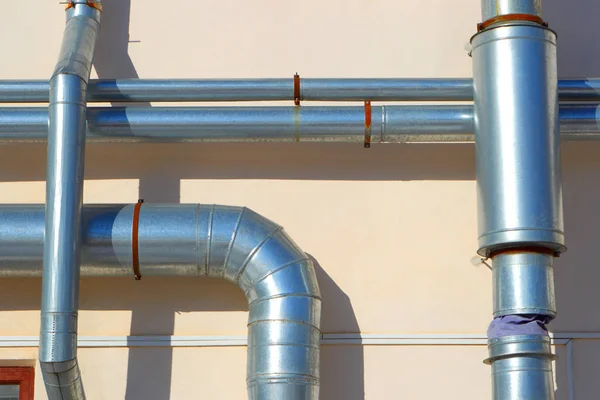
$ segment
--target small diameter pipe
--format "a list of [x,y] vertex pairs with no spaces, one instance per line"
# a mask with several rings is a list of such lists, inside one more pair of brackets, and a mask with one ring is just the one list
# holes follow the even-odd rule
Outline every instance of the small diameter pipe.
[[[100,142],[262,142],[344,142],[363,143],[365,139],[365,107],[200,107],[192,108],[170,107],[157,108],[143,107],[111,107],[105,108],[87,108],[87,141]],[[473,107],[469,105],[421,106],[372,106],[371,111],[371,143],[458,143],[474,141]],[[0,143],[22,143],[43,142],[47,140],[48,113],[46,108],[0,108]],[[560,109],[560,128],[562,140],[600,140],[600,110],[598,105],[563,105]]]
[[[152,80],[144,79],[90,80],[88,87],[88,102],[225,102],[248,101],[293,101],[295,97],[294,88],[294,79],[282,79],[210,80]],[[300,79],[300,101],[473,101],[473,80],[468,78],[428,79]],[[0,80],[0,103],[48,103],[49,81],[39,80]],[[559,99],[564,102],[600,102],[600,79],[599,78],[559,80]]]

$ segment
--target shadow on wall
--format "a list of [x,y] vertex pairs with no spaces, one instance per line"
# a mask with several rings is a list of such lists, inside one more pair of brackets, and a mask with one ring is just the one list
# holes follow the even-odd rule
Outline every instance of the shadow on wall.
[[94,67],[99,78],[106,79],[115,79],[138,78],[139,76],[128,52],[130,41],[129,29],[131,8],[131,0],[103,0],[103,11],[101,32],[96,47],[94,59]]
[[[151,197],[140,188],[140,196],[153,201],[179,201],[179,179],[403,180],[473,180],[473,145],[376,146],[366,151],[360,144],[263,144],[125,144],[117,145],[97,144],[88,146],[86,157],[86,179],[127,179],[145,177],[151,182],[155,191],[163,197]],[[222,280],[148,277],[139,282],[129,279],[110,278],[82,280],[80,309],[85,310],[132,310],[131,335],[170,335],[174,333],[175,313],[190,311],[214,311],[219,312],[247,310],[247,302],[237,287]],[[129,354],[126,400],[166,400],[170,397],[173,353],[171,348],[131,348]],[[346,346],[325,346],[322,351],[322,399],[363,400],[365,395],[363,346],[358,345]],[[322,326],[324,332],[359,333],[360,329],[350,299],[320,265],[315,261],[324,304]],[[44,181],[45,155],[44,145],[0,146],[0,181]],[[0,309],[39,310],[39,280],[0,280]],[[163,179],[151,179],[165,170],[176,183],[165,185]],[[107,290],[119,296],[107,296]]]
[[[152,202],[180,202],[181,179],[275,179],[298,180],[474,180],[474,154],[472,145],[385,145],[366,150],[359,144],[264,144],[98,144],[89,146],[86,155],[86,179],[140,179],[140,197]],[[568,251],[556,264],[556,289],[559,317],[552,325],[553,331],[600,331],[600,309],[594,305],[600,303],[600,293],[597,289],[600,273],[594,256],[598,241],[600,189],[592,184],[600,172],[600,143],[570,143],[563,146],[565,215]],[[120,278],[82,279],[81,310],[132,310],[131,334],[173,335],[176,313],[193,311],[220,312],[247,310],[247,302],[237,287],[222,280],[178,278],[144,278],[141,282]],[[600,46],[596,40],[596,17],[600,11],[600,3],[595,0],[545,0],[544,15],[559,35],[559,75],[566,77],[600,76]],[[94,64],[99,77],[104,79],[137,78],[138,74],[129,54],[129,25],[131,0],[104,0],[105,12]],[[364,356],[362,346],[334,346],[322,348],[322,399],[364,400]],[[164,400],[170,398],[172,353],[171,348],[133,349],[129,353],[126,400]],[[0,146],[0,182],[41,181],[45,179],[46,145]],[[361,332],[350,299],[326,272],[315,262],[324,302],[323,329],[342,326],[350,333]],[[0,310],[40,310],[40,281],[36,279],[0,280]],[[120,294],[109,297],[108,292]]]
[[[80,310],[132,310],[131,335],[173,335],[176,313],[195,312],[215,312],[248,311],[247,302],[241,290],[236,286],[224,280],[205,278],[170,278],[146,277],[140,281],[124,278],[84,278],[81,282]],[[130,348],[129,354],[126,396],[124,400],[166,400],[170,398],[173,355],[172,348]],[[341,352],[339,346],[322,348],[322,399],[364,400],[364,359],[362,346],[344,346]],[[322,330],[327,331],[330,326],[344,326],[343,332],[358,333],[360,329],[349,298],[312,256],[323,298]],[[0,310],[38,310],[40,306],[40,279],[5,279],[0,281]],[[107,295],[108,289],[117,296]],[[203,373],[201,367],[197,373]]]
[[[131,9],[131,0],[103,0],[103,7],[102,28],[97,44],[94,59],[94,67],[99,78],[104,79],[121,79],[140,78],[129,53],[129,47],[131,43],[141,43],[137,40],[132,42],[129,33]],[[148,170],[139,176],[140,182],[140,198],[155,202],[179,202],[179,180],[166,170]],[[151,103],[127,103],[128,106],[149,107]],[[117,103],[111,103],[116,106],[123,104]]]
[[[365,396],[364,375],[364,350],[362,345],[353,345],[349,346],[322,346],[321,351],[321,387],[320,398],[334,400],[338,399],[349,400],[364,400]],[[323,300],[322,325],[322,332],[332,332],[331,327],[339,327],[335,331],[336,333],[357,333],[361,332],[350,298],[346,294],[325,271],[314,257],[309,254],[314,264]],[[340,332],[339,326],[344,326],[343,332]]]
[[549,23],[550,27],[558,33],[558,71],[560,77],[595,77],[600,76],[600,42],[596,39],[598,35],[598,25],[597,20],[600,13],[600,3],[596,0],[544,0],[543,5],[543,16]]

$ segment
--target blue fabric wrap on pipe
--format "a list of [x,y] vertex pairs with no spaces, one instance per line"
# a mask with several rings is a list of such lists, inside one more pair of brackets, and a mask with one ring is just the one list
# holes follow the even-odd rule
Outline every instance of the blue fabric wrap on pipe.
[[493,339],[506,336],[527,335],[541,335],[548,336],[548,331],[545,325],[550,322],[552,318],[541,315],[509,315],[495,318],[490,325],[487,332],[488,339]]

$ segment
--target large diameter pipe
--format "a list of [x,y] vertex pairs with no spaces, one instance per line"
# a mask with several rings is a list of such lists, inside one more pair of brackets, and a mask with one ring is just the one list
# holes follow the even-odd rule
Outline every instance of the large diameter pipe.
[[[120,79],[116,80],[89,80],[87,102],[224,102],[247,101],[294,101],[294,79],[199,80]],[[325,79],[300,79],[300,101],[473,101],[473,80],[464,78],[429,79]],[[37,80],[0,80],[0,103],[43,103],[48,102],[49,81]],[[559,99],[564,102],[574,102],[581,101],[596,102],[600,101],[600,79],[568,79],[559,81]]]
[[554,398],[554,383],[552,371],[552,361],[556,358],[552,355],[550,337],[538,335],[516,335],[498,338],[490,340],[489,347],[490,357],[484,362],[492,367],[492,395],[493,399],[546,400]]
[[85,396],[77,360],[77,324],[79,289],[80,235],[84,155],[86,131],[86,88],[90,73],[95,46],[99,31],[100,11],[90,6],[91,2],[72,2],[69,9],[59,59],[50,82],[50,96],[48,126],[48,149],[46,199],[46,216],[43,267],[40,346],[39,359],[49,400],[84,400]]
[[[87,108],[87,140],[95,142],[220,142],[224,141],[255,142],[271,141],[276,142],[347,142],[362,143],[365,139],[365,107],[285,107],[149,108]],[[474,128],[473,107],[466,105],[447,106],[372,106],[371,143],[453,143],[474,142]],[[48,115],[46,108],[0,108],[0,143],[18,143],[43,142],[47,140]],[[596,104],[572,106],[563,104],[560,109],[561,139],[566,140],[600,140],[600,111]]]
[[[273,400],[278,399],[319,400],[319,373],[321,298],[312,260],[299,248],[280,226],[246,208],[209,205],[172,205],[144,204],[140,206],[128,205],[85,206],[83,211],[81,272],[83,276],[137,276],[142,278],[148,276],[179,276],[224,278],[236,284],[244,291],[249,304],[247,384],[249,400]],[[40,205],[0,205],[0,277],[32,277],[41,275],[44,234],[44,207]],[[132,238],[134,231],[137,238],[137,248]]]
[[540,15],[540,1],[482,0],[484,23],[479,26],[482,30],[472,38],[475,130],[479,233],[479,254],[492,258],[494,293],[494,319],[488,330],[489,363],[492,367],[493,400],[518,400],[525,399],[554,400],[550,342],[545,324],[556,316],[552,264],[553,257],[566,250],[564,243],[560,165],[560,145],[556,45],[556,34],[545,27]]
[[[552,31],[536,26],[503,26],[483,31],[473,38],[473,62],[475,85],[475,120],[478,206],[479,212],[479,253],[487,257],[494,251],[517,246],[542,246],[557,252],[565,251],[564,241],[560,168],[559,113],[557,98],[556,54],[555,35]],[[523,56],[505,56],[516,54]]]

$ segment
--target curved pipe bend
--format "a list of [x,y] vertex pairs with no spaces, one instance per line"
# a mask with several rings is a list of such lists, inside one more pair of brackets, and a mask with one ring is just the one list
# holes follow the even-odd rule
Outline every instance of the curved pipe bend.
[[[319,400],[319,374],[321,298],[313,263],[280,226],[247,208],[209,205],[167,204],[144,204],[139,210],[138,235],[139,271],[142,276],[201,276],[223,278],[235,283],[245,292],[249,305],[247,380],[249,400]],[[135,205],[102,205],[83,207],[81,274],[85,276],[133,276],[133,255],[132,238]],[[44,207],[35,205],[0,205],[0,277],[40,276],[44,231]]]

